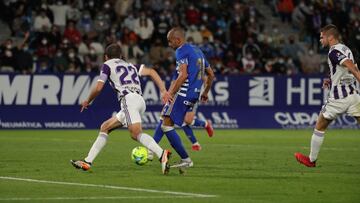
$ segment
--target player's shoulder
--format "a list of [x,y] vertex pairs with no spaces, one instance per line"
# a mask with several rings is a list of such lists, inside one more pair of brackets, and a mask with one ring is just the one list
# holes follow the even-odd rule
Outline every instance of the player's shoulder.
[[341,43],[337,44],[331,47],[329,51],[329,53],[336,53],[340,52],[341,53],[345,53],[349,51],[352,51],[344,44]]
[[111,59],[104,62],[104,65],[106,65],[111,68],[114,67],[116,67],[120,65],[124,65],[128,64],[127,62],[123,60],[118,58],[113,58],[115,59]]

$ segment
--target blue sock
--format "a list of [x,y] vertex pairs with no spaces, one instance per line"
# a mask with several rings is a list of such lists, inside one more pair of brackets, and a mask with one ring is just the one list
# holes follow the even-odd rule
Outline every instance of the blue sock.
[[179,136],[176,132],[175,129],[173,129],[165,133],[171,145],[179,155],[182,158],[180,159],[185,159],[189,157],[183,145]]
[[200,127],[205,127],[206,123],[206,122],[197,118],[195,118],[193,124],[193,126]]
[[161,126],[163,121],[161,119],[155,130],[153,138],[157,144],[158,143],[161,141],[161,140],[164,134],[163,129],[162,131]]
[[182,128],[189,139],[192,143],[193,144],[197,142],[197,140],[193,132],[193,131],[189,125],[185,125],[183,126],[182,127]]

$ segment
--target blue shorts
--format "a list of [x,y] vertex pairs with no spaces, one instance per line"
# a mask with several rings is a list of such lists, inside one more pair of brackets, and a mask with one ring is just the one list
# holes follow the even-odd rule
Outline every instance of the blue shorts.
[[182,96],[177,95],[174,97],[174,101],[170,104],[166,104],[163,109],[161,115],[164,116],[169,116],[174,123],[179,126],[182,126],[186,112],[192,111],[194,106],[197,101],[197,99],[187,99],[186,97],[182,97]]

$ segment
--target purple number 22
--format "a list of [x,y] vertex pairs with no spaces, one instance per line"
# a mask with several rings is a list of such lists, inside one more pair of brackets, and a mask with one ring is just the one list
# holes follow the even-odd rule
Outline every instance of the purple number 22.
[[[136,69],[132,66],[124,67],[126,66],[117,66],[116,68],[116,72],[121,74],[119,78],[122,85],[126,85],[134,83],[135,84],[140,84],[137,73]],[[128,77],[130,72],[131,76],[130,80]]]

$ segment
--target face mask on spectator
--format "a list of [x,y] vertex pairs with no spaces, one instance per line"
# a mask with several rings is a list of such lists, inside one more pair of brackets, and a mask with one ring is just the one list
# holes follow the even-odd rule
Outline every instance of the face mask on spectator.
[[201,25],[200,28],[201,31],[204,31],[205,30],[205,26],[203,25]]
[[7,44],[6,47],[7,49],[11,49],[12,48],[12,44],[10,43],[11,44]]
[[193,10],[194,8],[193,4],[192,6],[191,4],[189,7],[190,10]]
[[163,15],[161,15],[159,16],[160,20],[164,20],[165,18],[165,16]]
[[28,46],[24,46],[23,48],[23,52],[24,50],[25,52],[29,50],[29,47]]
[[44,39],[41,41],[43,45],[46,45],[48,43],[47,39]]
[[207,21],[208,20],[208,16],[207,15],[203,15],[202,18],[203,21]]
[[75,53],[71,52],[67,55],[71,58],[74,58],[75,57]]
[[283,64],[285,62],[283,58],[281,58],[277,61],[281,64]]
[[12,51],[8,50],[6,50],[5,53],[6,56],[10,58],[11,56],[12,58],[13,53],[12,55]]
[[198,28],[194,25],[191,25],[190,30],[192,31],[196,31],[197,29]]
[[110,7],[110,5],[111,4],[108,3],[104,4],[104,8],[107,9],[111,8]]

